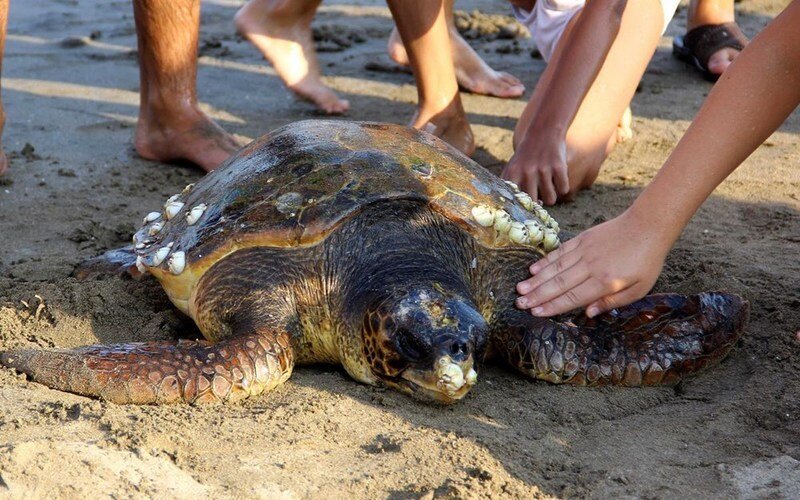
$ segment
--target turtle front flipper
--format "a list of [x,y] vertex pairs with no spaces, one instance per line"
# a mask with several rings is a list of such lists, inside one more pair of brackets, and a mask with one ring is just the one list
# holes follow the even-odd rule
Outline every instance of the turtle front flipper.
[[674,294],[651,295],[633,304],[590,319],[582,315],[573,322],[560,322],[534,317],[523,311],[507,310],[495,325],[494,346],[497,352],[522,373],[552,382],[579,385],[613,385],[636,386],[671,385],[690,375],[715,364],[724,358],[742,334],[749,315],[749,303],[740,296],[711,292],[688,297]]
[[205,341],[154,342],[88,346],[71,350],[17,350],[0,353],[0,363],[27,374],[35,381],[55,389],[96,397],[120,404],[209,403],[236,401],[274,388],[290,376],[293,365],[293,351],[287,334],[259,333],[231,337],[215,344]]

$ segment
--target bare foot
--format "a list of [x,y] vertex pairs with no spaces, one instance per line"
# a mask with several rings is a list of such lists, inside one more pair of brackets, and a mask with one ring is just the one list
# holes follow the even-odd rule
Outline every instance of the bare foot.
[[212,171],[225,161],[230,155],[238,150],[240,146],[235,139],[217,124],[196,108],[180,115],[164,113],[158,114],[153,113],[153,116],[169,116],[171,123],[165,123],[163,119],[150,119],[145,112],[140,115],[134,142],[136,150],[142,158],[164,162],[188,161],[197,165],[207,172]]
[[[473,93],[506,98],[513,98],[521,96],[524,92],[525,88],[521,81],[507,73],[494,70],[483,60],[461,36],[455,28],[450,28],[450,38],[457,81],[461,87]],[[388,52],[391,58],[398,64],[405,66],[410,65],[407,53],[396,28],[391,33],[388,43]]]
[[443,110],[438,112],[428,112],[424,110],[418,109],[411,121],[410,126],[433,134],[468,156],[472,155],[475,150],[475,142],[473,133],[459,98],[457,98]]
[[632,113],[630,107],[627,107],[623,113],[618,124],[617,129],[616,142],[619,143],[625,142],[633,137],[633,134],[631,126],[632,124]]
[[7,157],[4,152],[5,151],[0,150],[0,176],[1,176],[7,171],[8,167],[8,161]]
[[292,8],[282,8],[272,1],[253,0],[247,3],[236,13],[235,22],[239,33],[250,41],[274,67],[276,71],[287,87],[299,96],[316,104],[320,109],[329,114],[340,114],[349,110],[349,102],[338,97],[336,93],[322,82],[312,35],[311,24],[314,13],[313,9],[300,15],[286,11]]

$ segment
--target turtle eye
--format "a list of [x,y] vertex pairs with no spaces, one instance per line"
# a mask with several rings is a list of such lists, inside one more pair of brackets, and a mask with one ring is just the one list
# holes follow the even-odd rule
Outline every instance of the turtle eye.
[[430,352],[430,346],[416,335],[412,332],[405,328],[401,328],[397,330],[397,343],[399,353],[411,361],[421,361],[428,357]]

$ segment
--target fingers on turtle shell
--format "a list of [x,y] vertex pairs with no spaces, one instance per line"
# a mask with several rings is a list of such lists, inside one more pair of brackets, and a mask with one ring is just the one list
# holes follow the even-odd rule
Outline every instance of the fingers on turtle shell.
[[689,297],[671,294],[651,295],[633,304],[590,319],[582,316],[573,323],[563,323],[535,318],[525,329],[517,326],[505,349],[508,361],[523,373],[552,382],[580,385],[614,385],[633,386],[674,385],[685,377],[717,363],[725,357],[741,336],[749,316],[749,303],[738,295],[710,292]]
[[248,335],[231,338],[216,344],[200,341],[156,342],[90,346],[71,350],[19,350],[0,353],[0,363],[27,374],[35,381],[56,389],[104,399],[119,404],[207,403],[236,401],[273,388],[288,378],[293,364],[291,348],[287,338],[270,335]]

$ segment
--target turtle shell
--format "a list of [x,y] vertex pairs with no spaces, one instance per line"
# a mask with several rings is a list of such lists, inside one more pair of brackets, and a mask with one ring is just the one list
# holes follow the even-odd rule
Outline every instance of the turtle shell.
[[385,200],[416,200],[426,203],[473,235],[480,244],[492,248],[520,245],[534,246],[543,253],[557,246],[558,226],[539,205],[514,185],[503,181],[438,138],[408,127],[378,123],[308,120],[285,126],[249,144],[232,157],[221,167],[169,199],[162,210],[148,214],[142,227],[134,236],[139,268],[154,273],[177,306],[186,312],[193,288],[208,268],[232,252],[249,247],[306,247],[318,244],[340,224],[368,205]]

